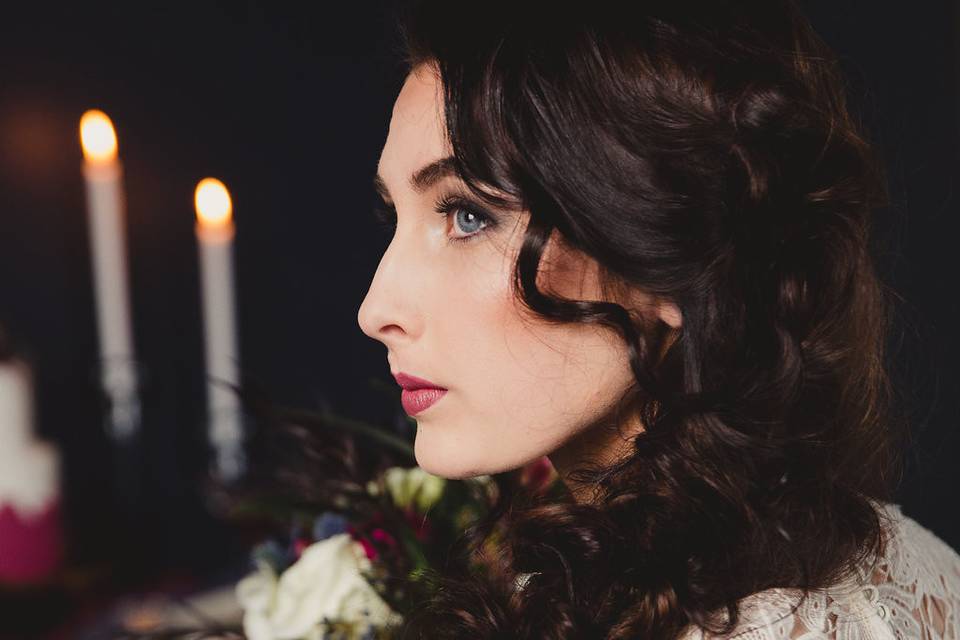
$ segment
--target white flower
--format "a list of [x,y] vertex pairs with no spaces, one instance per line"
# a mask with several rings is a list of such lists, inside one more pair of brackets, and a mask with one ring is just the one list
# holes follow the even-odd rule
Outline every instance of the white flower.
[[354,623],[358,633],[363,633],[371,626],[383,626],[400,621],[400,616],[391,610],[360,572],[372,568],[361,546],[345,532],[314,543],[305,549],[298,560],[278,576],[266,562],[259,563],[255,572],[241,580],[236,587],[237,598],[244,610],[243,627],[249,640],[322,640],[325,629],[324,619]]
[[402,467],[391,467],[384,472],[384,480],[388,490],[395,504],[402,508],[415,501],[416,507],[421,513],[426,512],[442,495],[445,485],[445,479],[428,473],[419,467],[406,468]]

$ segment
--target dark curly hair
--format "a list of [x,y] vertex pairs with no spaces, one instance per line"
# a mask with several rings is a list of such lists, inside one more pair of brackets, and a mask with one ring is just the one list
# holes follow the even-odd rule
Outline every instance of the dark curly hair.
[[[857,564],[876,561],[884,546],[885,515],[878,506],[891,500],[904,472],[900,452],[908,436],[889,377],[885,343],[894,307],[871,259],[871,213],[888,200],[884,171],[846,105],[846,86],[836,58],[790,0],[663,0],[577,3],[489,2],[468,13],[460,3],[425,0],[402,7],[400,17],[407,71],[426,65],[440,75],[448,139],[458,175],[477,196],[495,206],[519,203],[531,215],[513,275],[516,293],[525,306],[549,322],[600,324],[620,333],[627,346],[636,384],[617,410],[634,412],[644,426],[626,458],[605,468],[587,461],[566,478],[568,485],[592,488],[594,500],[505,494],[501,504],[464,534],[446,569],[429,577],[436,593],[408,617],[399,638],[675,638],[691,623],[721,634],[737,626],[739,599],[773,586],[815,590],[851,576]],[[600,262],[608,292],[642,291],[674,301],[682,313],[682,326],[675,330],[619,302],[560,299],[537,289],[536,278],[543,252],[554,230],[567,244]],[[506,553],[487,558],[485,541],[496,534],[506,541]],[[532,575],[523,590],[513,586],[520,573]],[[493,571],[475,571],[479,559]]]

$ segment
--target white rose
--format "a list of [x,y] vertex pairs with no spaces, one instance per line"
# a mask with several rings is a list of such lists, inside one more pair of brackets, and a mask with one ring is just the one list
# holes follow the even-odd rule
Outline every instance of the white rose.
[[324,630],[323,619],[355,623],[360,634],[373,625],[380,626],[400,621],[400,616],[392,611],[361,573],[370,569],[371,565],[360,544],[353,540],[348,533],[340,533],[306,547],[299,559],[279,576],[265,563],[260,563],[256,571],[239,582],[236,589],[237,597],[244,610],[243,629],[249,640],[321,640]]

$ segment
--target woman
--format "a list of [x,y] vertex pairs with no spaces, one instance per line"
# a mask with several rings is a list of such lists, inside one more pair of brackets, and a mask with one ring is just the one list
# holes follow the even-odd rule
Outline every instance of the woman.
[[[883,348],[891,307],[869,257],[870,215],[886,196],[876,158],[845,107],[843,83],[832,55],[788,0],[678,0],[635,3],[487,3],[469,16],[459,4],[426,0],[410,9],[403,25],[410,71],[395,104],[375,183],[396,227],[357,316],[363,332],[384,344],[408,412],[417,419],[416,462],[431,473],[453,479],[509,471],[546,454],[570,491],[568,501],[525,496],[474,531],[460,565],[437,579],[438,595],[409,620],[401,638],[953,638],[960,632],[960,556],[890,502],[900,475],[905,430],[894,410]],[[496,571],[468,572],[466,557],[483,557],[484,540],[498,526],[509,543],[509,557],[485,559]]]

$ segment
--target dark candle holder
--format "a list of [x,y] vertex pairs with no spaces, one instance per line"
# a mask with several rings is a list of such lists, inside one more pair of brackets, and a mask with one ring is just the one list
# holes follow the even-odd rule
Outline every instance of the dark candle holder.
[[110,440],[116,443],[125,442],[136,437],[143,425],[141,393],[141,381],[146,377],[142,365],[135,360],[126,358],[116,358],[100,362],[99,376],[104,408],[103,425]]
[[101,425],[113,449],[113,493],[123,514],[133,522],[137,521],[143,505],[144,482],[143,471],[145,459],[143,445],[144,416],[142,394],[147,373],[142,363],[131,358],[117,358],[108,360],[101,360],[94,372],[100,399]]
[[235,405],[226,405],[208,409],[206,424],[209,444],[212,450],[212,458],[210,464],[210,473],[218,482],[228,486],[235,484],[246,472],[247,460],[244,444],[248,431],[247,418],[239,399]]

